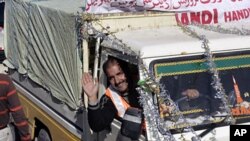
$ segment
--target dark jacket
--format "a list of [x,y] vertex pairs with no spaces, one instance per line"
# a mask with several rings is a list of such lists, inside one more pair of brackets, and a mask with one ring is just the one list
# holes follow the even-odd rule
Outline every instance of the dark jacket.
[[[95,105],[89,105],[88,110],[88,121],[91,129],[95,132],[99,132],[110,127],[111,123],[112,122],[114,118],[116,118],[121,121],[122,119],[117,116],[117,111],[115,106],[110,98],[104,94],[101,98],[99,102]],[[130,91],[126,98],[125,96],[124,98],[130,105],[130,106],[134,107],[141,108],[138,102],[138,94],[136,91],[132,91],[131,93]]]

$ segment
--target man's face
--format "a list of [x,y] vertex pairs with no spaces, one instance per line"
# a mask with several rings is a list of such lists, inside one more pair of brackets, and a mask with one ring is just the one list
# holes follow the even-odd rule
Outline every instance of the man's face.
[[123,94],[123,93],[127,92],[128,88],[128,86],[127,79],[125,74],[119,65],[120,64],[115,64],[107,68],[107,76],[109,81],[113,87],[121,93]]

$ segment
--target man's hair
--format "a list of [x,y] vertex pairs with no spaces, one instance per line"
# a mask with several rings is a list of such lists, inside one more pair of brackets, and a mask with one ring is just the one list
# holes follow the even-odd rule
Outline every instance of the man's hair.
[[[127,63],[126,62],[119,59],[115,58],[111,56],[109,56],[107,61],[103,64],[103,70],[106,76],[107,76],[107,69],[115,65],[121,66],[120,67],[121,69],[125,75],[129,86],[130,87],[132,86],[132,82],[133,82],[131,79],[130,72],[129,74],[130,70]],[[109,80],[108,83],[109,85]]]
[[107,69],[111,67],[111,66],[118,65],[121,67],[122,70],[126,75],[127,69],[125,69],[125,63],[113,57],[109,57],[107,61],[103,64],[103,70],[106,75],[107,75]]
[[[121,66],[120,67],[124,73],[126,77],[128,84],[128,91],[129,95],[128,98],[130,102],[131,106],[140,107],[141,107],[140,104],[139,104],[137,99],[139,96],[136,90],[135,89],[136,85],[137,87],[136,80],[131,78],[133,77],[132,76],[130,68],[128,63],[119,59],[109,56],[107,61],[103,64],[103,70],[107,77],[107,69],[112,66],[117,65]],[[110,85],[110,84],[109,80],[107,84]]]
[[113,58],[108,58],[108,59],[103,65],[103,70],[106,75],[107,75],[107,69],[111,67],[111,66],[118,65],[119,65],[118,61],[112,57]]

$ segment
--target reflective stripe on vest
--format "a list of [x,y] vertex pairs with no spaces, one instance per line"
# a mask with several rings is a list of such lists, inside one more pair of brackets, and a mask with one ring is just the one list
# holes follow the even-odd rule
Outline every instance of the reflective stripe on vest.
[[130,107],[130,106],[118,93],[114,91],[109,88],[107,88],[106,93],[107,96],[110,97],[118,112],[118,116],[122,118],[123,118],[124,115],[128,107]]

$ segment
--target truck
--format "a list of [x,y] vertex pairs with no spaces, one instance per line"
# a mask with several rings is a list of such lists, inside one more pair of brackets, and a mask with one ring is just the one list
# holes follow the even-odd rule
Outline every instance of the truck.
[[[108,84],[106,76],[101,68],[104,62],[111,56],[125,62],[138,86],[137,90],[140,95],[140,102],[142,106],[145,120],[145,127],[146,133],[141,135],[139,140],[157,141],[162,140],[229,140],[229,134],[219,134],[229,130],[229,126],[233,124],[248,124],[250,111],[249,98],[250,87],[248,82],[249,78],[250,50],[249,24],[223,24],[219,26],[194,23],[187,25],[178,21],[178,15],[174,12],[145,11],[135,12],[107,13],[93,14],[84,12],[84,5],[82,0],[69,1],[65,0],[36,1],[30,0],[14,0],[5,2],[5,38],[4,42],[6,58],[4,63],[8,68],[8,74],[12,79],[15,85],[29,123],[32,139],[40,141],[76,141],[103,140],[114,141],[120,129],[121,122],[115,119],[111,124],[112,132],[108,133],[103,132],[95,133],[89,128],[87,116],[87,97],[83,93],[81,85],[82,73],[91,71],[94,77],[100,79],[98,98],[103,95]],[[200,96],[192,100],[183,94],[184,89],[195,89]],[[170,107],[171,110],[165,111],[164,107]]]

